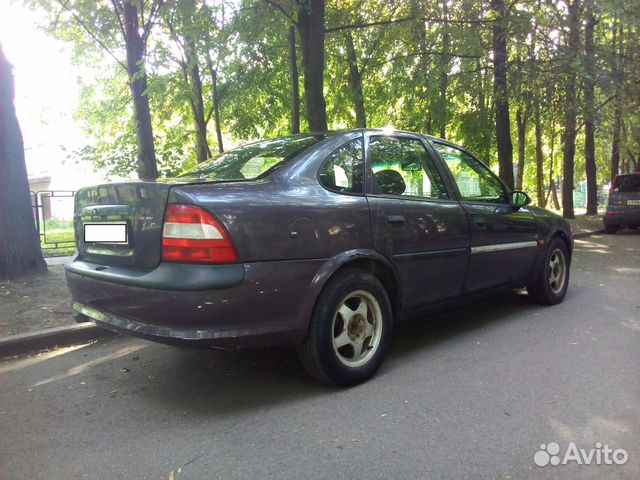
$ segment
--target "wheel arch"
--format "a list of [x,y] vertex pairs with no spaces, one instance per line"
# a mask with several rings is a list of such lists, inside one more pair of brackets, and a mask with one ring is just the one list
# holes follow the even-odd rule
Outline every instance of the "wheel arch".
[[573,252],[573,240],[572,236],[563,230],[558,229],[551,234],[549,238],[549,242],[556,238],[560,238],[564,243],[567,249],[568,254],[570,260]]
[[544,267],[544,260],[547,254],[550,243],[556,238],[561,239],[567,248],[567,250],[569,257],[569,262],[571,261],[573,246],[573,238],[571,234],[560,228],[556,228],[547,232],[543,245],[540,249],[530,277],[529,284],[536,279]]
[[327,282],[343,271],[349,269],[358,270],[372,274],[382,283],[389,296],[394,313],[400,308],[400,297],[401,285],[398,273],[392,262],[385,256],[373,250],[362,250],[358,249],[343,252],[327,260],[318,271],[311,282],[311,287],[304,301],[302,313],[309,320],[318,299]]

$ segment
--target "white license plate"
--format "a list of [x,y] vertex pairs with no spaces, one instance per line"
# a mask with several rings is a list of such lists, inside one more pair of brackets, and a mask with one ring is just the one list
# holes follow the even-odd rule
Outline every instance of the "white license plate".
[[89,223],[84,225],[84,243],[103,243],[120,244],[127,243],[128,239],[126,223]]
[[640,205],[640,200],[628,200],[627,203],[627,205]]

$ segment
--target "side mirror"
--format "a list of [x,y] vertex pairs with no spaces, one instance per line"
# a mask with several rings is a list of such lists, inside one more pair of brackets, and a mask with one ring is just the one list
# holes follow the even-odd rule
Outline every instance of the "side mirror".
[[511,206],[517,210],[531,203],[531,199],[528,194],[522,191],[516,191],[511,192],[510,197],[510,202]]

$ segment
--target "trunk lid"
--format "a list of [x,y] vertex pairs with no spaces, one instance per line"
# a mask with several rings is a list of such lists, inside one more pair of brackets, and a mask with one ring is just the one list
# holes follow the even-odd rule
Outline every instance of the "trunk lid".
[[[74,220],[76,243],[80,257],[89,261],[109,265],[120,265],[144,267],[155,267],[160,263],[161,253],[163,219],[171,184],[148,182],[129,182],[125,183],[106,184],[83,188],[76,193]],[[103,225],[125,225],[127,235],[126,242],[120,243],[95,241],[85,243],[85,228],[86,224]]]

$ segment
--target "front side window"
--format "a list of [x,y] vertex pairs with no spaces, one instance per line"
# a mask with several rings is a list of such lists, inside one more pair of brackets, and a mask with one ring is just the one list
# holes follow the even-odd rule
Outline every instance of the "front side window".
[[349,142],[339,148],[330,155],[320,169],[318,177],[321,184],[327,189],[343,193],[362,193],[363,189],[364,167],[363,146],[361,138]]
[[443,180],[426,148],[419,140],[410,138],[386,136],[372,136],[369,143],[370,147],[372,176],[372,193],[438,199],[447,199],[448,197]]
[[217,180],[226,181],[251,180],[264,177],[287,161],[308,149],[323,139],[325,135],[313,134],[301,134],[250,143],[221,154],[199,165],[194,169],[180,176],[188,180]]
[[447,166],[451,172],[457,185],[463,200],[471,201],[497,203],[508,203],[505,190],[502,184],[494,174],[480,162],[467,153],[457,148],[437,143],[432,144],[443,158]]

